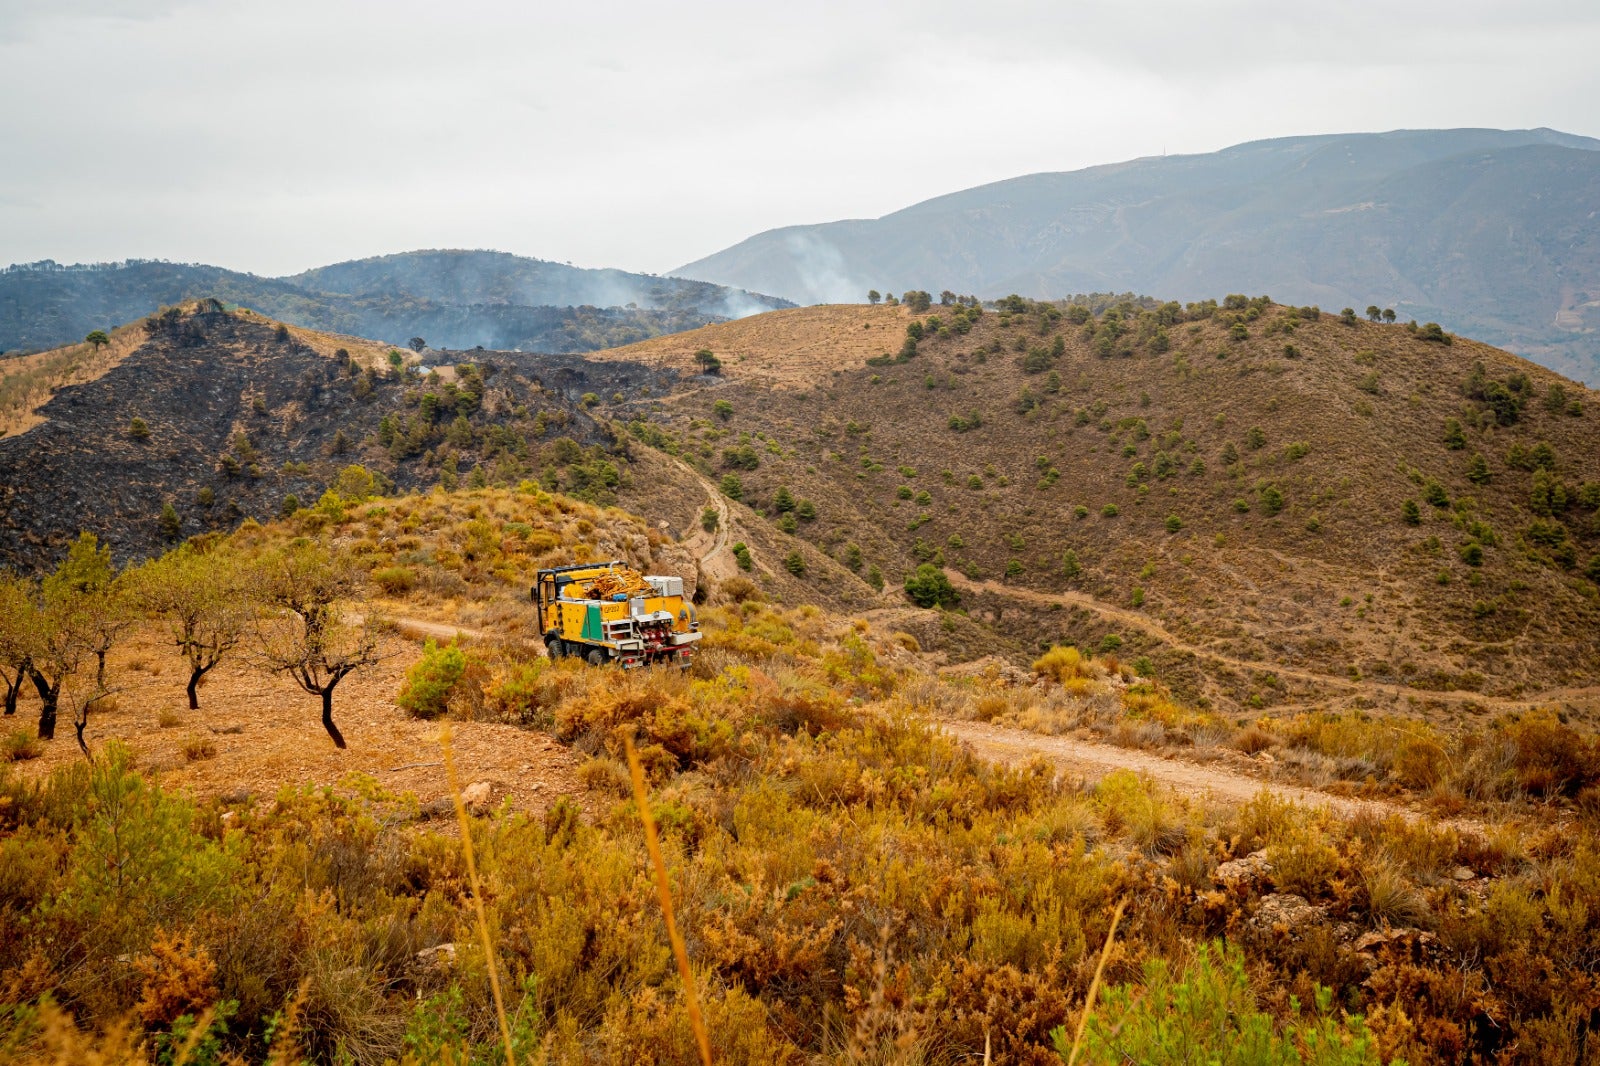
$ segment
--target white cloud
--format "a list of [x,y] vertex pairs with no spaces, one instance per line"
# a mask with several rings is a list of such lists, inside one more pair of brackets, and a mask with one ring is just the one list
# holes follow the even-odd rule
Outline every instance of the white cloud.
[[584,264],[662,271],[775,225],[884,214],[926,197],[1031,171],[1065,169],[1159,152],[1206,151],[1258,137],[1396,127],[1544,125],[1598,135],[1600,12],[1583,3],[1343,3],[1314,7],[1257,1],[1058,4],[1002,0],[980,10],[942,0],[878,5],[592,4],[559,9],[510,2],[374,3],[357,0],[194,0],[12,0],[0,15],[0,262],[49,257],[64,261],[144,256],[199,260],[273,273],[366,254],[430,246],[492,247]]

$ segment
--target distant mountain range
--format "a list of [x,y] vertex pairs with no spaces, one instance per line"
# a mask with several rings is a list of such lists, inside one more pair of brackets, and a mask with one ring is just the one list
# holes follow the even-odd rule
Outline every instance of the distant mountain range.
[[267,278],[214,266],[143,261],[65,267],[49,261],[0,269],[0,351],[39,350],[82,339],[89,330],[113,327],[190,299],[211,296],[299,326],[377,339],[401,346],[418,336],[434,347],[569,352],[595,350],[790,305],[788,301],[703,282],[609,270],[584,269],[492,251],[419,251],[339,263],[284,278]]
[[1073,293],[1130,291],[1189,301],[1237,292],[1332,309],[1378,305],[1503,346],[1583,381],[1600,384],[1600,141],[1544,129],[1516,131],[1463,129],[1298,137],[1248,143],[1209,154],[1148,158],[1068,172],[1024,176],[939,197],[874,220],[850,220],[767,231],[672,273],[772,293],[803,303],[861,300],[869,288],[1057,298]]

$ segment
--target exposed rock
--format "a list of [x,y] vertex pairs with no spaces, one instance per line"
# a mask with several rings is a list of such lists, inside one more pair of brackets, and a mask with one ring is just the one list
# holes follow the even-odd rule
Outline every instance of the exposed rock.
[[493,787],[488,781],[480,781],[467,786],[462,792],[462,800],[468,811],[477,814],[485,813],[491,806],[493,801]]
[[1451,876],[1455,881],[1462,882],[1466,882],[1474,880],[1476,876],[1475,872],[1466,866],[1458,866],[1452,871]]
[[1219,865],[1214,873],[1217,881],[1232,890],[1252,889],[1260,885],[1273,873],[1274,865],[1268,860],[1266,850],[1258,850],[1241,859],[1232,860]]
[[416,953],[415,958],[418,963],[424,967],[441,969],[453,966],[457,955],[457,945],[452,942],[445,942],[422,950]]
[[1289,893],[1274,893],[1262,897],[1249,923],[1252,928],[1261,933],[1287,936],[1293,939],[1309,927],[1322,924],[1327,920],[1326,908],[1312,904],[1302,896]]

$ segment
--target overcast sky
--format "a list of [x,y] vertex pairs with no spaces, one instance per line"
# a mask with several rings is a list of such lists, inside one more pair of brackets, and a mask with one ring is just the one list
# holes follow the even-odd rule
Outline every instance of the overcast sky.
[[880,215],[934,195],[1029,172],[1069,169],[1150,154],[1209,151],[1247,140],[1293,134],[1455,126],[1536,127],[1600,136],[1600,4],[1592,0],[1284,3],[1280,0],[988,3],[585,3],[377,0],[0,0],[0,262],[168,258],[276,274],[361,256],[425,247],[487,247],[583,265],[663,272],[773,226]]

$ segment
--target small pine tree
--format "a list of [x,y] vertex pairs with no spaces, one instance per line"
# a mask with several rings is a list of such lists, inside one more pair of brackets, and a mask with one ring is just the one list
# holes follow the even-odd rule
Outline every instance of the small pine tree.
[[817,511],[813,502],[808,499],[803,498],[797,501],[796,513],[800,519],[808,521],[816,520],[817,515]]
[[159,519],[160,528],[163,538],[168,541],[175,541],[179,539],[181,533],[182,521],[172,502],[168,501],[163,504]]
[[737,475],[730,473],[723,476],[720,483],[720,490],[724,495],[733,500],[738,501],[742,499],[743,491],[741,479]]
[[796,501],[787,486],[779,486],[774,498],[774,510],[780,513],[786,513],[794,511],[796,507]]
[[1491,473],[1486,460],[1481,454],[1475,454],[1470,463],[1466,475],[1469,481],[1475,484],[1486,484],[1491,478]]
[[1417,501],[1413,499],[1406,499],[1402,505],[1402,518],[1405,524],[1412,526],[1421,525],[1421,514],[1420,507]]
[[753,561],[747,545],[742,542],[737,542],[731,546],[731,550],[740,569],[747,571],[752,569]]
[[701,517],[701,524],[703,529],[707,532],[715,532],[719,525],[720,517],[718,510],[714,507],[706,507],[703,511]]
[[786,557],[784,563],[786,570],[797,577],[806,574],[807,566],[803,554],[797,549],[790,552]]
[[880,569],[876,564],[872,564],[868,570],[866,582],[877,591],[882,591],[885,583],[883,575]]
[[1063,554],[1062,569],[1063,576],[1070,580],[1079,577],[1083,571],[1075,550],[1069,549]]
[[858,571],[863,564],[863,554],[859,546],[853,543],[848,543],[845,548],[843,564],[853,572]]
[[1445,429],[1445,445],[1452,450],[1461,450],[1465,448],[1467,443],[1459,419],[1451,418],[1446,420]]

